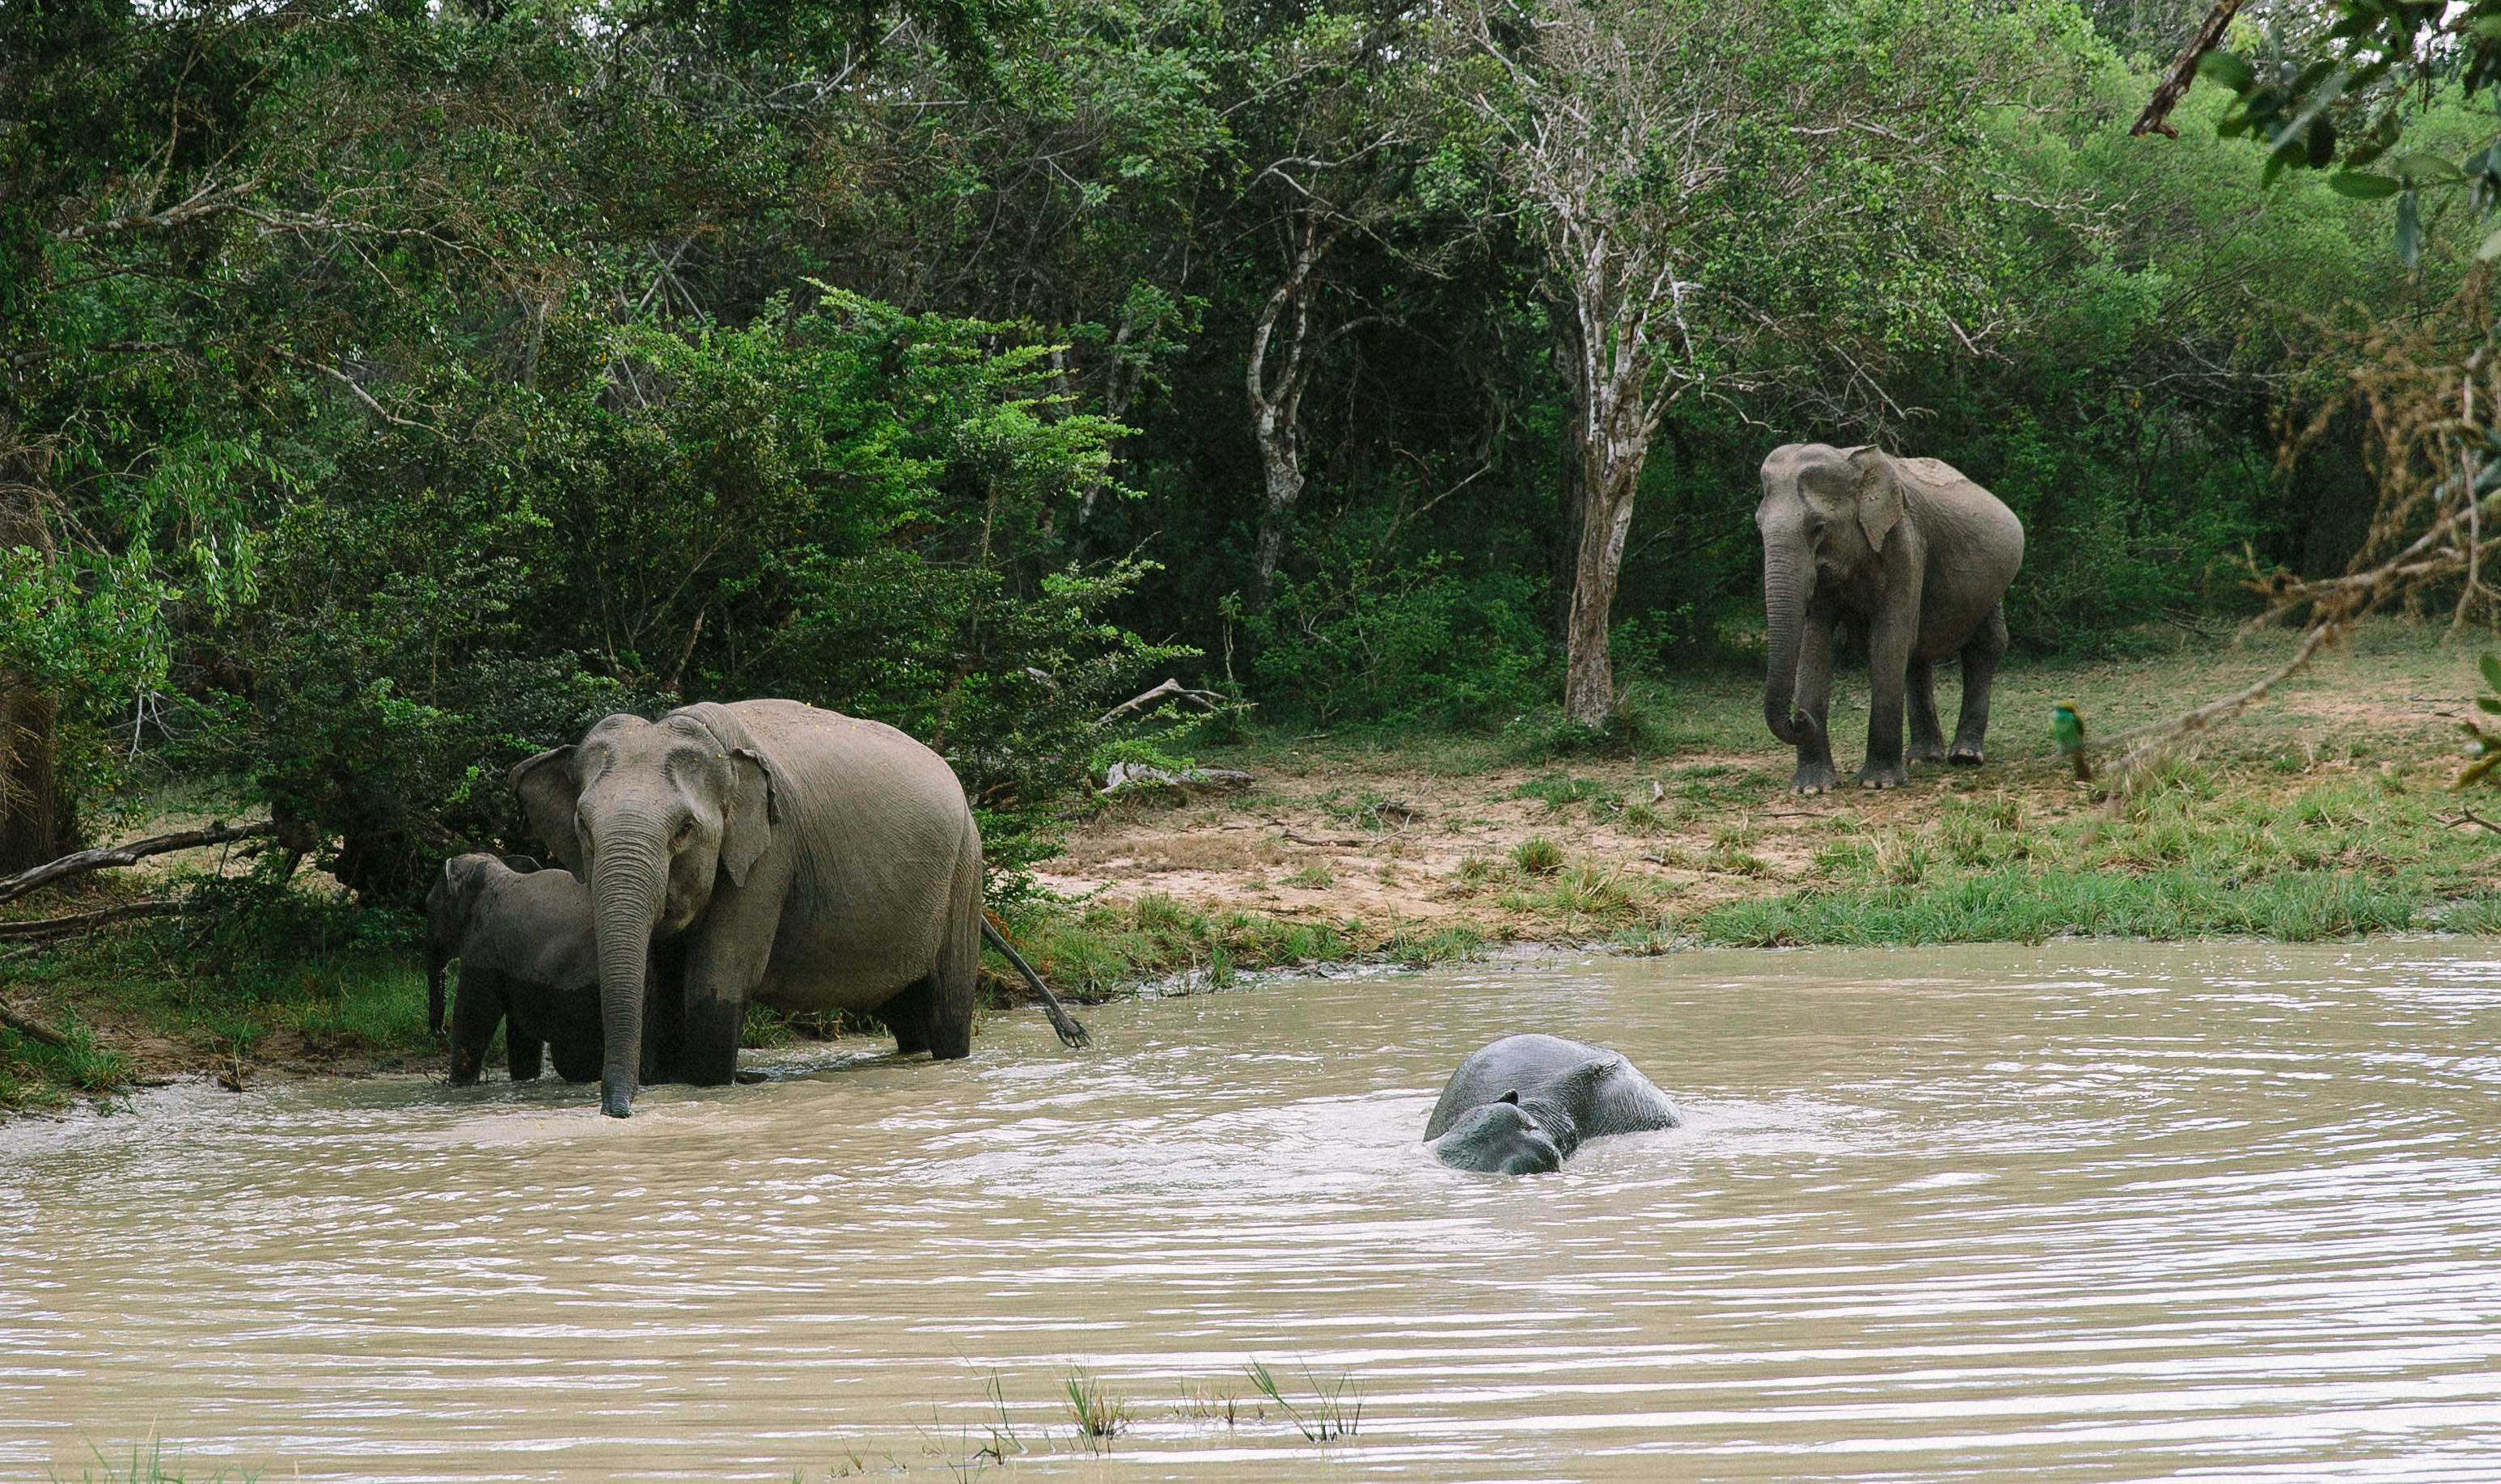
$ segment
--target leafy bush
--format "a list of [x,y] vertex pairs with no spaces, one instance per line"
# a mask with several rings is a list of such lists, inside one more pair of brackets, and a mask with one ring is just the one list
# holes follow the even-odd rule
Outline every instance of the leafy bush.
[[1320,723],[1475,719],[1491,709],[1514,704],[1536,687],[1546,665],[1544,639],[1528,617],[1534,586],[1524,578],[1503,573],[1463,580],[1456,558],[1429,552],[1411,562],[1385,565],[1370,556],[1349,556],[1340,547],[1326,554],[1317,571],[1301,581],[1280,578],[1269,611],[1250,615],[1246,623],[1257,646],[1253,674]]
[[269,546],[262,596],[235,627],[250,673],[204,701],[227,717],[228,760],[250,772],[278,810],[342,841],[331,866],[367,900],[410,900],[432,861],[461,847],[526,843],[503,787],[506,768],[617,709],[652,714],[685,701],[780,695],[897,724],[949,756],[982,813],[993,862],[1011,874],[1050,849],[1050,807],[1086,774],[1106,741],[1097,719],[1139,673],[1191,651],[1145,643],[1101,617],[1145,570],[1137,564],[1053,565],[1039,532],[1054,504],[1102,476],[1111,422],[1066,412],[1043,394],[1046,346],[1017,344],[1006,326],[926,316],[830,292],[804,314],[773,304],[746,329],[628,330],[547,350],[539,388],[440,388],[466,414],[458,436],[403,424],[378,430],[286,511]]

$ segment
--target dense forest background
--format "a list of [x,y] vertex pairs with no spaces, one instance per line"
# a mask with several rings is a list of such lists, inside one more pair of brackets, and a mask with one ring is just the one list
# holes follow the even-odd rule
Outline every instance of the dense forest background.
[[1542,711],[1584,722],[1652,676],[1743,653],[1760,624],[1755,466],[1784,441],[1879,442],[1957,464],[2024,517],[2032,544],[2008,614],[2019,649],[2123,646],[2151,620],[2250,610],[2254,568],[2332,572],[2363,542],[2376,499],[2357,438],[2279,448],[2343,393],[2329,341],[2451,297],[2464,255],[2437,238],[2411,268],[2389,249],[2387,211],[2215,136],[2228,91],[2192,90],[2172,139],[2127,137],[2158,67],[2204,12],[2183,0],[1648,0],[1609,8],[934,0],[899,8],[802,0],[9,1],[0,29],[0,871],[46,859],[110,821],[143,762],[234,775],[361,895],[404,901],[446,850],[510,834],[503,769],[610,710],[774,693],[895,721],[956,763],[1008,873],[1048,847],[1045,812],[1108,756],[1187,746],[1169,719],[1100,717],[1168,674],[1299,727],[1488,726]]

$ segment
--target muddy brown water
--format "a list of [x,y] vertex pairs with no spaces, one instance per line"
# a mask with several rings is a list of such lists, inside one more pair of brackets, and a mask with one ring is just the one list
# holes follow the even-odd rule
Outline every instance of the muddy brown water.
[[[187,1472],[387,1479],[731,1479],[851,1473],[1100,1479],[2335,1481],[2501,1480],[2501,964],[2483,942],[2319,947],[2056,944],[2043,949],[1524,957],[1433,973],[1292,981],[1089,1010],[1099,1050],[1063,1054],[1036,1019],[989,1024],[968,1063],[895,1063],[853,1045],[750,1056],[777,1079],[732,1090],[654,1090],[624,1124],[594,1117],[587,1088],[449,1087],[417,1077],[148,1094],[130,1113],[0,1129],[0,1475],[77,1474],[153,1432]],[[1416,1139],[1444,1075],[1484,1039],[1530,1027],[1617,1044],[1684,1103],[1689,1128],[1591,1143],[1561,1174],[1507,1180],[1441,1169]],[[1130,1419],[1104,1452],[1084,1445],[1066,1396],[1073,1371]],[[1262,1362],[1295,1411],[1259,1397],[1245,1370]]]

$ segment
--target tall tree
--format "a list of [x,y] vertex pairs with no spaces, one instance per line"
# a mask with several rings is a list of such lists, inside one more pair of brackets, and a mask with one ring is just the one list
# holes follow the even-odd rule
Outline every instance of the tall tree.
[[[1581,726],[1603,727],[1616,704],[1609,628],[1644,465],[1662,415],[1686,397],[1758,389],[1821,370],[1852,335],[1869,360],[1885,346],[1871,321],[1899,312],[1851,305],[1851,317],[1797,315],[1816,291],[1816,256],[1857,256],[1921,212],[1904,186],[1852,167],[1884,156],[1936,168],[1972,145],[1951,115],[1995,78],[1980,35],[1908,65],[1897,44],[1929,30],[1924,13],[1796,0],[1636,0],[1615,5],[1481,3],[1454,16],[1459,86],[1482,124],[1546,264],[1552,312],[1572,321],[1555,339],[1573,408],[1569,436],[1579,454],[1579,528],[1566,634],[1565,714]],[[1913,313],[1936,319],[1954,275],[1933,274]],[[1864,370],[1825,401],[1846,403],[1853,380],[1882,395]]]

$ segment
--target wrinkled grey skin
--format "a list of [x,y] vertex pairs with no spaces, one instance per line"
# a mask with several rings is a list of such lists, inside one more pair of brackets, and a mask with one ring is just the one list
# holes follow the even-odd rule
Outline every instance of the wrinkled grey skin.
[[[960,783],[939,755],[895,729],[781,699],[686,706],[654,722],[619,713],[595,724],[580,744],[550,750],[516,766],[511,778],[537,834],[590,891],[604,1033],[603,1112],[628,1117],[637,1081],[650,1079],[674,1050],[684,1079],[707,1086],[730,1082],[749,1003],[792,1012],[845,1008],[877,1012],[895,1033],[898,1049],[947,1059],[969,1054],[981,927],[981,842]],[[658,1021],[660,1058],[647,1060],[647,1021]]]
[[1678,1127],[1683,1121],[1669,1098],[1616,1051],[1550,1036],[1529,1034],[1503,1038],[1470,1055],[1452,1074],[1427,1123],[1424,1137],[1443,1163],[1463,1170],[1510,1175],[1557,1170],[1586,1138]]
[[[1755,519],[1764,544],[1769,671],[1764,698],[1764,720],[1777,738],[1798,749],[1793,789],[1808,795],[1837,786],[1827,728],[1833,641],[1837,630],[1869,657],[1871,691],[1867,756],[1856,781],[1878,789],[1907,782],[1907,762],[1983,763],[1991,685],[2008,642],[2001,599],[2021,565],[2024,537],[2019,519],[1994,497],[1940,460],[1896,458],[1877,448],[1803,444],[1777,448],[1761,465],[1762,497]],[[1962,660],[1962,708],[1951,750],[1942,736],[1933,694],[1934,663],[1958,652]],[[1910,739],[1906,760],[1904,739],[1906,700]]]
[[447,860],[426,898],[425,967],[428,980],[430,1028],[439,1039],[444,1032],[444,971],[451,960],[460,963],[459,986],[451,1016],[451,1083],[463,1086],[475,1083],[498,1024],[505,1028],[508,1070],[517,1082],[540,1075],[543,1046],[568,1081],[588,1081],[598,1074],[602,1060],[596,961],[587,891],[565,872],[542,872],[530,857],[466,854]]

